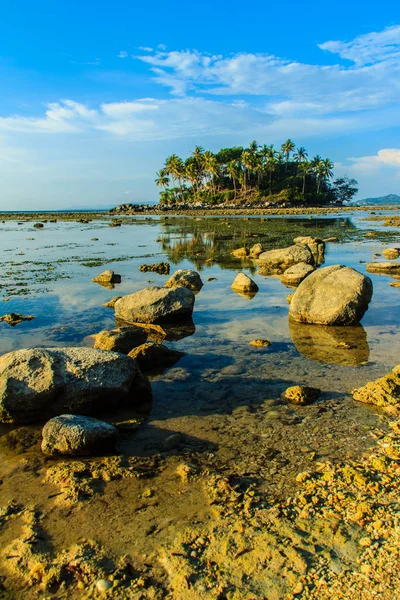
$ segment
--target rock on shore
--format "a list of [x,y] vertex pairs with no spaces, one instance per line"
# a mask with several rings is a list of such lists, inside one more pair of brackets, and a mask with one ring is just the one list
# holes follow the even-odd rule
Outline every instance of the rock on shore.
[[43,453],[49,455],[101,455],[110,453],[114,450],[118,439],[118,430],[113,426],[105,422],[89,417],[69,414],[65,414],[50,419],[45,425],[42,432],[42,441],[41,448]]
[[304,244],[309,248],[313,255],[315,264],[319,265],[324,262],[325,246],[325,242],[319,238],[315,238],[311,236],[299,236],[293,240],[295,244]]
[[341,265],[333,265],[313,272],[300,284],[295,293],[290,304],[289,316],[297,322],[327,325],[346,325],[357,324],[363,316],[372,297],[373,288],[370,278],[349,267]]
[[309,264],[303,263],[299,263],[288,268],[280,277],[282,283],[288,286],[296,287],[311,273],[315,270],[313,266]]
[[195,297],[192,291],[184,287],[164,288],[166,287],[149,287],[135,293],[123,297],[115,303],[115,313],[117,318],[129,323],[153,323],[171,320],[178,318],[189,318],[192,314],[194,305]]
[[400,262],[395,263],[391,262],[371,262],[366,264],[366,270],[371,273],[382,274],[400,274]]
[[27,423],[59,415],[65,413],[96,414],[107,408],[113,408],[122,403],[139,406],[143,403],[151,403],[152,393],[149,382],[141,373],[135,361],[123,354],[82,347],[71,348],[25,349],[9,353],[0,357],[0,421],[10,423]]
[[92,281],[101,284],[112,284],[121,283],[121,275],[117,274],[112,270],[106,270],[93,279],[92,277]]
[[193,291],[199,291],[203,287],[203,283],[200,276],[198,272],[188,269],[181,269],[176,271],[165,284],[165,287],[170,288],[181,286]]
[[385,407],[387,406],[400,405],[400,365],[397,365],[388,375],[371,382],[360,388],[352,390],[352,394],[354,399],[360,402],[373,405]]
[[129,354],[130,357],[136,360],[142,371],[150,371],[162,367],[172,366],[177,363],[184,354],[183,353],[169,348],[163,344],[151,343],[145,343],[133,349]]

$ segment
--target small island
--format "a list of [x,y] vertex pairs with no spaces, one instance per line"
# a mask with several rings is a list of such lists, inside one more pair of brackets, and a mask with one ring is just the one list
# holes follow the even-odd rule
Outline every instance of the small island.
[[358,191],[356,180],[345,177],[333,180],[334,163],[328,158],[323,159],[319,154],[310,160],[304,147],[298,147],[290,138],[277,151],[273,145],[259,144],[254,139],[246,149],[240,146],[220,149],[216,154],[197,146],[189,157],[184,160],[175,154],[166,158],[163,168],[157,173],[156,185],[163,188],[160,194],[160,207],[177,208],[234,208],[243,207],[252,208],[318,206],[334,205],[341,206],[349,202]]

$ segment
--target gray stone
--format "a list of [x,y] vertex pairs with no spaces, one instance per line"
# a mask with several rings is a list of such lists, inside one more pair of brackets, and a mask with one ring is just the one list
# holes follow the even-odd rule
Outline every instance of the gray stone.
[[295,293],[290,304],[289,316],[297,322],[327,325],[346,325],[357,324],[362,318],[372,297],[373,287],[370,279],[352,268],[341,265],[333,265],[313,272],[300,284]]
[[118,432],[116,428],[105,422],[89,417],[69,414],[65,414],[53,418],[46,423],[42,432],[42,443],[41,448],[43,453],[49,455],[91,455],[108,454],[114,450],[118,439]]
[[66,413],[95,414],[123,403],[139,408],[144,403],[149,404],[153,396],[149,382],[141,373],[136,362],[129,357],[115,352],[105,352],[101,350],[81,347],[80,348],[23,349],[0,356],[0,422],[28,423]]
[[127,296],[123,297],[115,303],[115,313],[117,318],[129,323],[153,323],[171,320],[178,318],[189,318],[192,314],[194,305],[195,297],[192,291],[184,287],[164,288],[166,287],[150,287]]
[[282,283],[288,286],[296,287],[311,273],[315,270],[313,266],[305,263],[299,263],[288,268],[280,277]]
[[311,236],[299,236],[293,240],[295,244],[303,244],[308,246],[313,255],[314,259],[314,263],[318,265],[322,264],[324,262],[325,246],[325,242],[319,238],[315,238]]
[[189,270],[181,269],[176,271],[165,284],[165,287],[172,288],[172,287],[181,286],[189,289],[193,291],[197,291],[201,289],[203,285],[200,275],[194,270]]
[[94,348],[111,351],[120,352],[127,355],[132,349],[146,342],[147,338],[147,332],[142,328],[134,325],[127,327],[122,327],[111,330],[103,330],[94,336],[95,339]]

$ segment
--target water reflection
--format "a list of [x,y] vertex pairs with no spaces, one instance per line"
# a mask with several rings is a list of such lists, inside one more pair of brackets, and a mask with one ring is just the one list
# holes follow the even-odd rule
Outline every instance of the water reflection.
[[[155,324],[149,324],[135,323],[135,325],[139,326],[146,330],[148,334],[148,340],[160,343],[163,341],[178,341],[187,337],[191,336],[197,331],[193,320],[190,318],[184,320],[166,323],[162,323],[161,325]],[[121,319],[116,318],[116,327],[131,327],[133,323],[126,322]]]
[[364,364],[368,362],[370,352],[365,329],[361,325],[355,326],[327,326],[298,323],[289,318],[289,329],[292,340],[298,351],[307,358],[315,361],[346,366],[356,366]]

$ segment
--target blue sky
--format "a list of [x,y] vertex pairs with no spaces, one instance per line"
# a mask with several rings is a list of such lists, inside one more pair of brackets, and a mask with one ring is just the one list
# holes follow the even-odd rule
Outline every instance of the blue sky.
[[255,0],[247,5],[237,1],[167,2],[79,2],[57,3],[2,0],[0,26],[0,210],[111,206],[121,202],[153,202],[159,196],[153,178],[168,154],[188,155],[197,143],[215,151],[227,145],[246,145],[251,140],[278,145],[289,137],[313,154],[330,157],[336,164],[335,174],[357,177],[362,197],[400,192],[400,8],[398,2],[370,3],[340,0],[330,5],[315,1],[276,3]]

